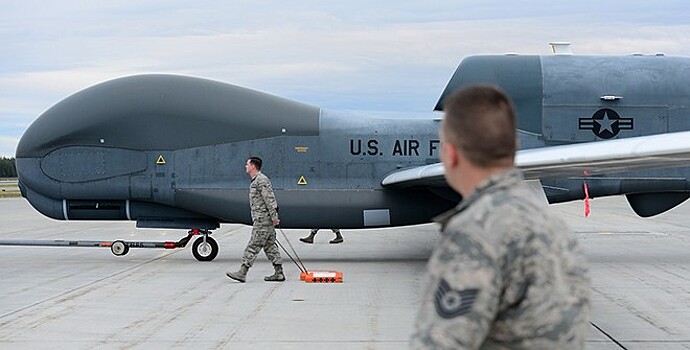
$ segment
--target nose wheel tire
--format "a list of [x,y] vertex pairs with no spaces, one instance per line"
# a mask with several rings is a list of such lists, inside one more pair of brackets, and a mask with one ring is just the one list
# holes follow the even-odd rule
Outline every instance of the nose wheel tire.
[[117,256],[121,256],[125,255],[129,252],[129,248],[124,241],[119,240],[112,242],[112,243],[110,247],[112,253]]
[[195,258],[200,261],[212,261],[217,255],[219,251],[219,247],[217,243],[213,238],[207,236],[198,238],[194,242],[192,246],[192,253]]

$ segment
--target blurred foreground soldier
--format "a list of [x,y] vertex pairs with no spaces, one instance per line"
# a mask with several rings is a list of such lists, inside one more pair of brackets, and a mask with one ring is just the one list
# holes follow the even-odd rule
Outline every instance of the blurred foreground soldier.
[[264,277],[264,281],[284,281],[285,277],[283,273],[281,257],[276,242],[276,237],[275,226],[279,225],[280,221],[278,217],[277,204],[272,187],[271,183],[268,177],[260,172],[262,164],[262,160],[257,157],[250,157],[247,161],[245,168],[247,174],[251,175],[251,182],[249,195],[253,225],[251,237],[242,257],[242,264],[238,272],[232,272],[228,271],[226,275],[231,278],[240,282],[244,283],[246,279],[246,274],[251,267],[258,253],[263,249],[267,257],[273,264],[275,271],[273,275]]
[[[313,230],[312,228],[309,236],[300,238],[299,240],[305,243],[307,243],[312,244],[315,236],[319,230],[318,228],[314,228]],[[335,238],[328,242],[331,244],[336,244],[341,243],[344,241],[340,231],[340,229],[331,229],[336,236],[335,237]]]
[[442,236],[428,263],[429,284],[423,296],[411,344],[412,348],[473,349],[583,349],[587,332],[590,308],[589,283],[585,258],[572,233],[561,220],[550,213],[545,202],[524,183],[522,173],[513,166],[516,147],[515,119],[512,104],[503,92],[494,87],[478,86],[468,88],[454,94],[445,101],[440,137],[442,142],[441,155],[447,183],[464,197],[457,207],[436,219],[442,226]]

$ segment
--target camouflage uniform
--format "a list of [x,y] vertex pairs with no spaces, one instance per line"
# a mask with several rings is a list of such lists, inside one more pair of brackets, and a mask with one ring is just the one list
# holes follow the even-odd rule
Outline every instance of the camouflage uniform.
[[430,279],[416,322],[415,333],[411,340],[411,348],[494,349],[580,349],[584,347],[590,312],[590,285],[584,256],[571,232],[561,220],[550,213],[543,202],[525,185],[520,170],[514,169],[490,177],[454,209],[436,218],[442,225],[443,236],[431,256],[427,267]]
[[263,249],[268,259],[275,265],[280,265],[282,262],[276,241],[276,233],[273,225],[273,221],[278,220],[277,204],[270,180],[267,176],[259,172],[251,181],[249,195],[253,225],[252,234],[249,242],[244,252],[242,259],[242,264],[251,268],[258,253]]

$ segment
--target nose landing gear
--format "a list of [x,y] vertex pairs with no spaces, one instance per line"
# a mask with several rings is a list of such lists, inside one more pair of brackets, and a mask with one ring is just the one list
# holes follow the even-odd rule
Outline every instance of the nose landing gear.
[[163,247],[167,249],[182,248],[186,246],[193,236],[202,235],[194,241],[192,245],[192,255],[199,261],[212,261],[217,255],[219,251],[219,247],[216,241],[208,235],[212,234],[209,230],[193,229],[188,231],[188,235],[177,242],[164,242],[168,246]]
[[212,261],[217,255],[219,251],[219,247],[216,241],[208,235],[211,232],[205,231],[208,233],[201,233],[202,237],[196,239],[192,245],[192,253],[195,258],[200,261]]

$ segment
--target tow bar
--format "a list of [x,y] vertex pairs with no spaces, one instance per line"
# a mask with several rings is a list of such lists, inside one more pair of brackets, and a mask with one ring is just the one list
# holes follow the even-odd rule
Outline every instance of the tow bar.
[[169,249],[184,248],[193,236],[200,235],[202,236],[196,239],[192,245],[192,253],[195,258],[200,261],[211,261],[217,256],[219,249],[217,242],[208,235],[212,234],[209,230],[193,229],[188,231],[188,235],[176,242],[170,241],[161,242],[151,241],[126,241],[122,240],[108,241],[68,240],[0,240],[0,246],[34,246],[57,247],[86,247],[109,248],[114,255],[119,256],[123,256],[127,254],[130,248],[158,248]]

